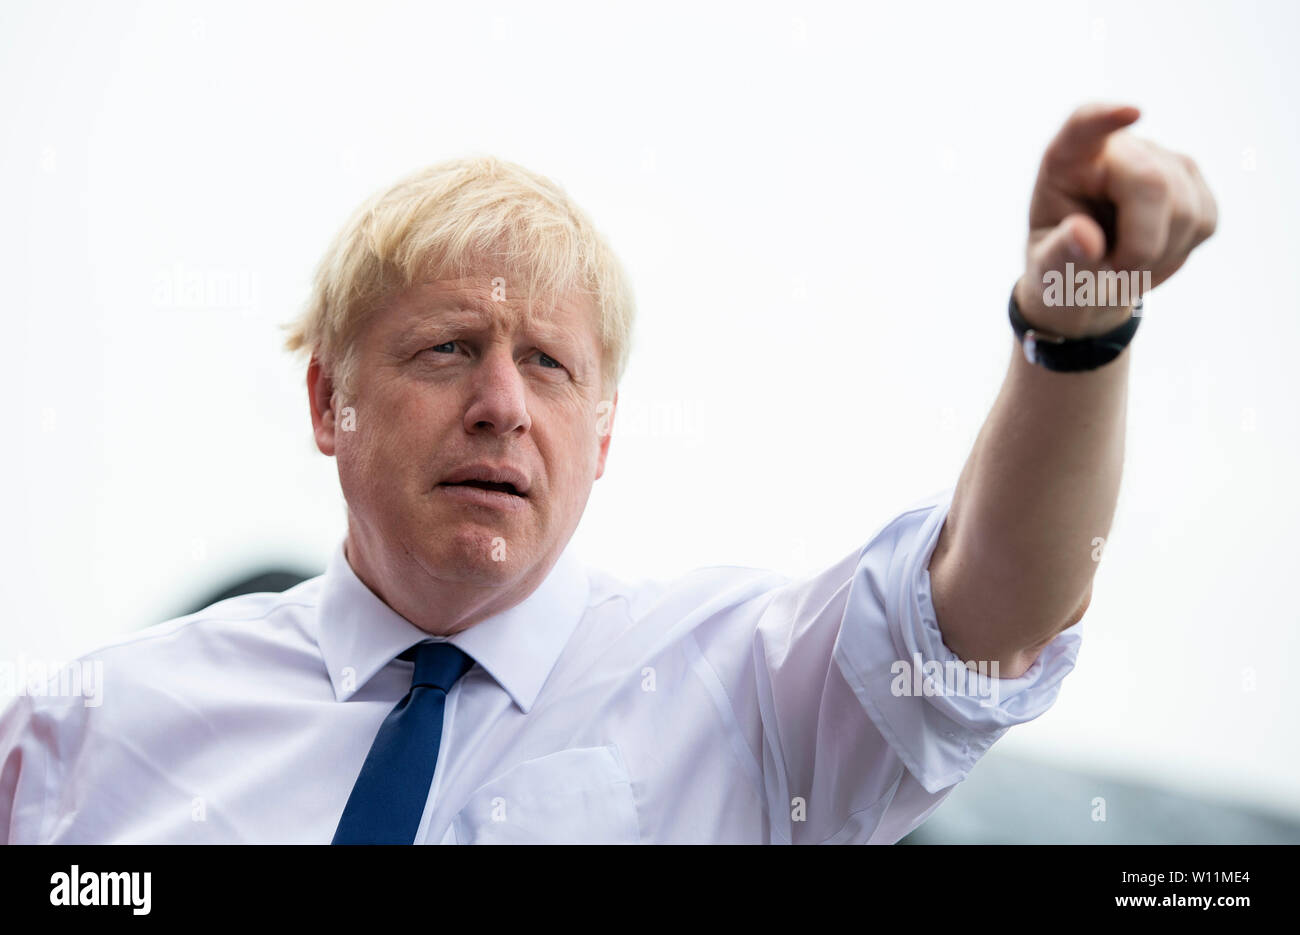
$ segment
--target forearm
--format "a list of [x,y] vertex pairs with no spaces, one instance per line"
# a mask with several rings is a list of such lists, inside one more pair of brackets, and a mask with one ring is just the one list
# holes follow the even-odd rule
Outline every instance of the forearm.
[[[929,566],[936,613],[946,644],[964,660],[998,660],[1003,679],[1021,674],[1045,643],[1081,617],[1090,599],[1098,537],[1107,538],[1114,515],[1122,470],[1130,348],[1101,368],[1075,373],[1053,372],[1029,363],[1013,339],[1010,365],[1000,392],[957,482],[949,514]],[[960,607],[946,600],[960,595]]]
[[[1003,387],[961,473],[944,526],[928,567],[938,625],[949,648],[966,662],[998,662],[1000,678],[1021,676],[1053,636],[1082,618],[1089,604],[1099,542],[1110,535],[1122,470],[1130,348],[1094,370],[1057,372],[1028,363],[1016,343]],[[1128,298],[1106,294],[1096,302],[1050,301],[1047,286],[1054,276],[1093,275],[1142,272],[1143,294],[1178,272],[1194,248],[1215,233],[1218,206],[1194,161],[1125,132],[1141,113],[1132,106],[1094,103],[1077,108],[1046,148],[1030,202],[1025,274],[1016,283],[1016,302],[1026,323],[1069,339],[1108,333],[1133,313]]]

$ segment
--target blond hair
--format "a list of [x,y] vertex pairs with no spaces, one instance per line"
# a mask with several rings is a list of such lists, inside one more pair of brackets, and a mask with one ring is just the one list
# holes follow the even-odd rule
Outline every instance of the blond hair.
[[317,267],[310,296],[299,318],[287,325],[286,349],[317,355],[346,399],[355,389],[356,337],[364,321],[395,293],[419,281],[465,278],[470,271],[485,268],[523,283],[530,302],[578,293],[592,297],[597,312],[602,353],[602,379],[607,392],[616,387],[626,368],[635,313],[634,299],[628,275],[602,235],[559,185],[516,164],[488,155],[442,161],[410,175],[361,204],[337,235]]

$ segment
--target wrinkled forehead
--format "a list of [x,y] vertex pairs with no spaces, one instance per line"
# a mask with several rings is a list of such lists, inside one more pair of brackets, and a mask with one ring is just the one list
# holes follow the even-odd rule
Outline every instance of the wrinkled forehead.
[[587,297],[571,292],[562,292],[558,294],[530,293],[523,281],[513,284],[507,277],[484,277],[432,280],[415,283],[405,294],[404,310],[409,314],[416,315],[460,310],[480,314],[507,324],[519,325],[582,316],[590,304]]
[[416,283],[393,296],[387,305],[384,330],[390,334],[419,333],[430,327],[456,326],[500,333],[522,332],[554,340],[599,344],[599,325],[592,296],[575,291],[529,294],[526,280],[514,285],[508,276],[481,275],[454,279],[429,280]]

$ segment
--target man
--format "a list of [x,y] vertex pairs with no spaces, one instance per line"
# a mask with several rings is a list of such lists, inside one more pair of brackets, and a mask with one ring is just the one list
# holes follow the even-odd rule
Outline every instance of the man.
[[[1192,161],[1128,135],[1136,109],[1092,104],[1073,114],[1046,151],[1031,202],[1026,270],[1015,286],[1009,314],[1016,338],[1005,384],[955,487],[910,505],[829,570],[802,582],[737,567],[703,569],[674,582],[630,583],[582,566],[568,546],[594,483],[604,471],[634,313],[629,284],[610,248],[560,189],[516,166],[489,159],[444,162],[371,199],[346,225],[319,268],[312,300],[288,342],[310,354],[307,381],[316,446],[336,459],[349,527],[325,574],[282,593],[242,596],[126,637],[85,658],[103,664],[102,705],[50,694],[18,697],[0,720],[0,827],[9,842],[895,842],[927,817],[1007,728],[1044,712],[1075,662],[1099,541],[1109,533],[1121,471],[1128,359],[1140,293],[1170,276],[1215,228],[1215,203]],[[1065,273],[1100,277],[1083,302],[1059,302]],[[1131,295],[1107,271],[1149,273]]]

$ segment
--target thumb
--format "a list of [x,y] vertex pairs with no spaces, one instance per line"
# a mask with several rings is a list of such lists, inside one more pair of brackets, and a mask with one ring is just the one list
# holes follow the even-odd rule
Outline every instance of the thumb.
[[1082,213],[1074,213],[1065,218],[1033,247],[1030,256],[1030,270],[1035,282],[1042,282],[1042,277],[1050,271],[1057,271],[1064,275],[1067,263],[1073,263],[1076,269],[1093,267],[1104,255],[1106,248],[1105,234],[1099,224],[1089,215]]

